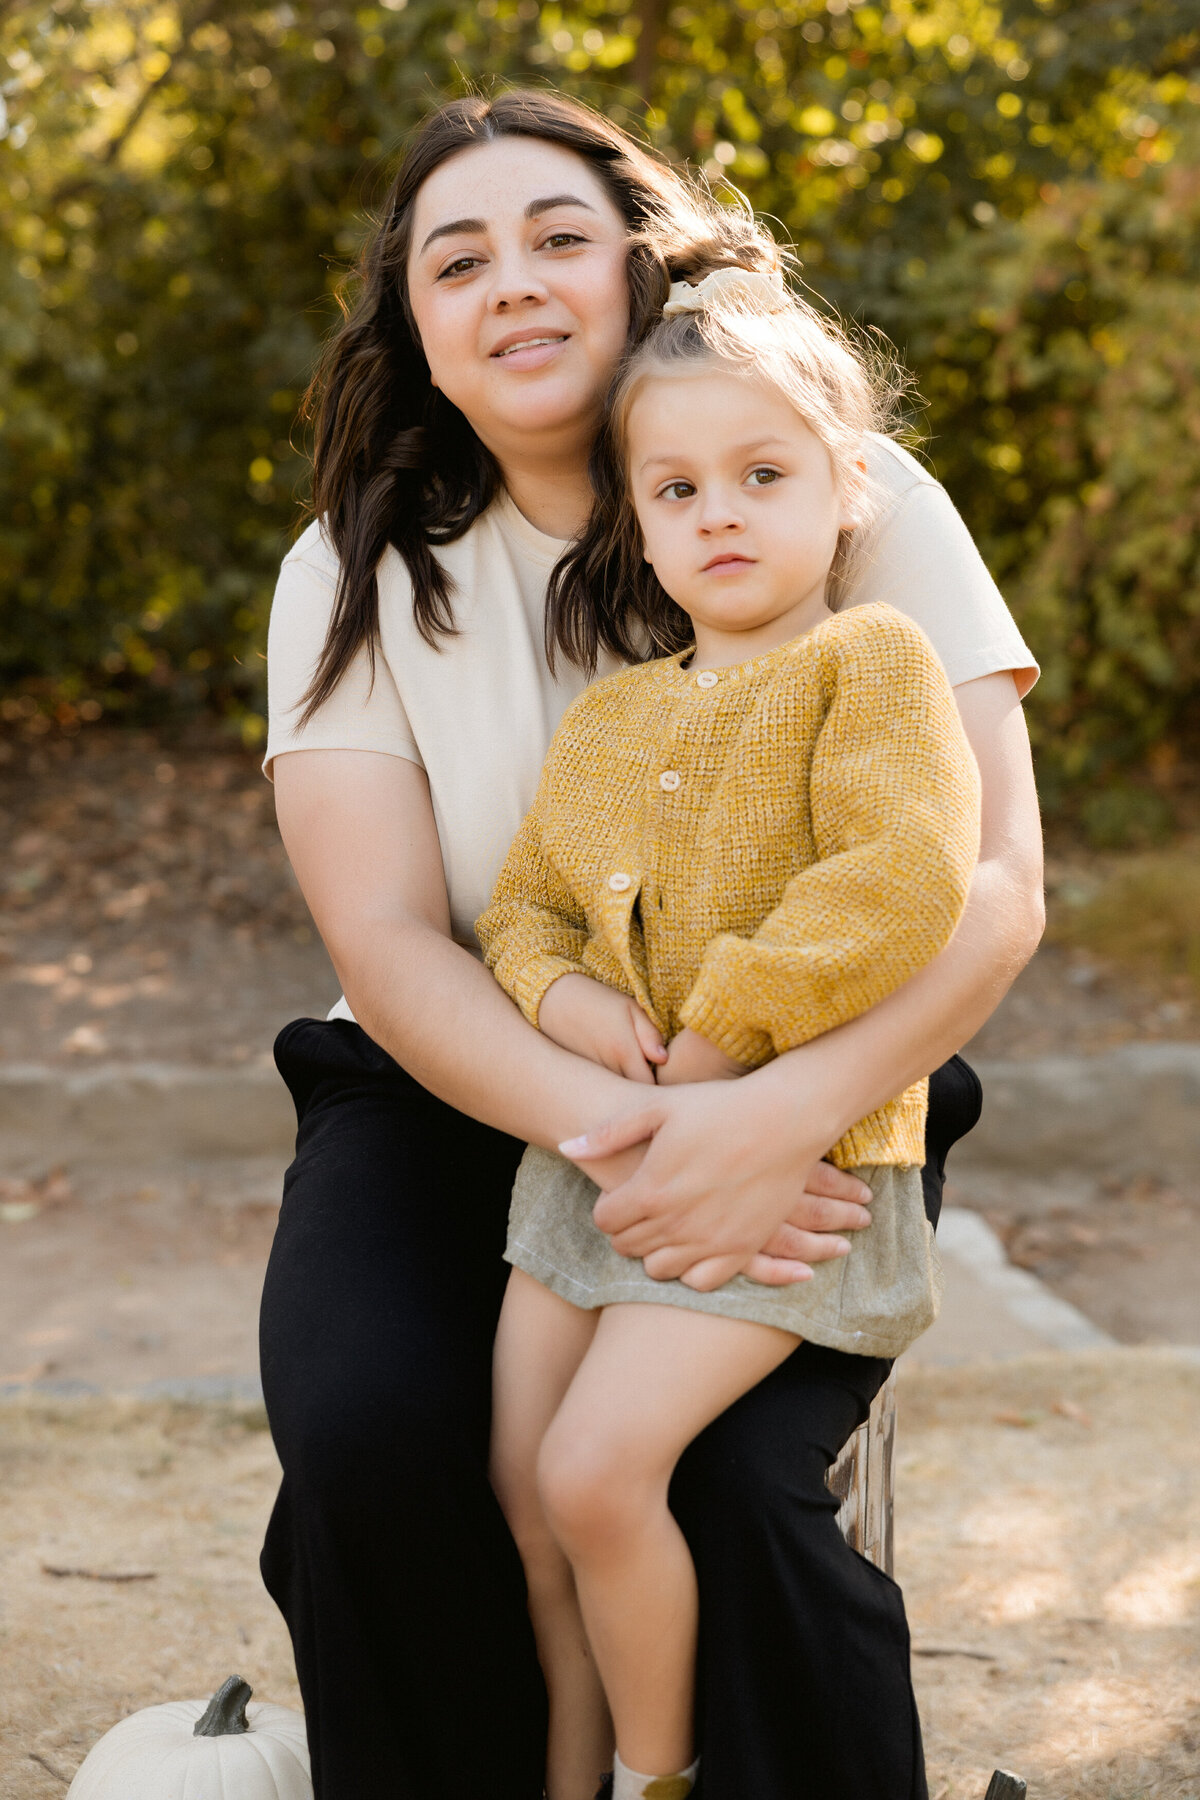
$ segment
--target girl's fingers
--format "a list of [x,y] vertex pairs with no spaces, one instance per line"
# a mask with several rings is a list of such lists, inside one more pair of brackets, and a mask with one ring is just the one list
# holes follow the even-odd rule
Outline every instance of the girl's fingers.
[[634,1043],[628,1046],[619,1059],[618,1072],[627,1079],[643,1084],[655,1085],[654,1074],[638,1044]]
[[657,1026],[638,1007],[633,1006],[632,1010],[635,1036],[643,1057],[650,1063],[661,1064],[667,1060],[667,1051]]

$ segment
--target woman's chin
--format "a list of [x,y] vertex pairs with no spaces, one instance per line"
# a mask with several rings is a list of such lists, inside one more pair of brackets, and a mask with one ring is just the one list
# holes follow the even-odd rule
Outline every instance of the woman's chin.
[[480,435],[503,440],[519,452],[521,439],[531,436],[554,439],[566,455],[577,449],[585,462],[594,438],[599,403],[593,391],[580,392],[577,386],[548,381],[538,383],[532,380],[502,395],[494,395],[493,427],[490,432],[481,430]]

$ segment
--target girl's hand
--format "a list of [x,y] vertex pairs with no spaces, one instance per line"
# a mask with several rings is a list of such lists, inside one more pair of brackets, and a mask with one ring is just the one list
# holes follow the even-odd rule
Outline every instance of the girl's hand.
[[[807,1278],[810,1264],[849,1253],[849,1241],[837,1234],[870,1224],[866,1185],[821,1161],[821,1147],[805,1142],[794,1115],[782,1114],[772,1094],[751,1082],[691,1084],[657,1096],[643,1108],[607,1123],[559,1148],[606,1189],[593,1212],[597,1226],[609,1234],[619,1254],[641,1257],[655,1279],[683,1278],[702,1291],[719,1285],[740,1269],[755,1280],[776,1284]],[[637,1145],[646,1152],[631,1177],[613,1164]]]
[[658,1029],[632,999],[582,974],[569,973],[554,981],[541,1000],[537,1024],[542,1033],[560,1046],[633,1081],[652,1085],[655,1079],[654,1066],[667,1062],[667,1052]]
[[688,1028],[684,1028],[670,1041],[664,1061],[657,1071],[656,1079],[659,1086],[723,1079],[734,1079],[748,1072],[744,1065],[737,1062],[704,1037]]

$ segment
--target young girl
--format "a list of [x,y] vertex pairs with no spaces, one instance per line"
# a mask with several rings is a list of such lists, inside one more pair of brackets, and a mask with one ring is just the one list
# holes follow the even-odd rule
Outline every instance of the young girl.
[[[734,1077],[872,1007],[944,947],[962,910],[978,847],[977,775],[946,676],[919,628],[884,604],[832,611],[851,541],[871,520],[863,441],[882,419],[870,374],[844,338],[785,291],[780,276],[721,267],[694,285],[674,284],[663,316],[619,369],[596,461],[599,514],[564,574],[582,604],[622,608],[666,656],[597,682],[570,708],[550,748],[540,787],[477,929],[489,966],[529,1019],[560,1044],[635,1079],[668,1083]],[[830,1154],[874,1190],[874,1224],[849,1257],[820,1266],[810,1279],[772,1288],[747,1280],[737,1259],[716,1259],[682,1281],[656,1281],[591,1223],[597,1188],[570,1161],[530,1147],[515,1182],[506,1256],[513,1265],[496,1343],[493,1482],[525,1562],[531,1615],[551,1699],[548,1800],[589,1800],[614,1746],[614,1800],[682,1800],[696,1784],[692,1711],[698,1597],[690,1557],[668,1507],[669,1479],[682,1450],[712,1420],[806,1340],[871,1356],[895,1356],[936,1317],[941,1283],[920,1185],[926,1093],[922,1082],[852,1128]]]

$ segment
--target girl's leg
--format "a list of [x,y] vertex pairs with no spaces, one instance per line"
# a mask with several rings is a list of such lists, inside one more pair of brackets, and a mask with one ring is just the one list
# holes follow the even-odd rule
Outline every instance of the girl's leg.
[[600,1314],[573,1307],[519,1269],[512,1270],[495,1341],[491,1475],[494,1488],[522,1558],[534,1631],[549,1698],[549,1731],[546,1767],[547,1800],[592,1800],[603,1773],[612,1766],[612,1725],[584,1627],[570,1565],[549,1529],[537,1491],[536,1468],[542,1440],[594,1336]]
[[684,1539],[667,1506],[667,1492],[674,1466],[685,1446],[721,1412],[783,1362],[796,1346],[797,1338],[778,1329],[672,1307],[632,1304],[605,1308],[590,1347],[544,1439],[539,1464],[539,1490],[551,1526],[571,1561],[584,1620],[615,1723],[618,1754],[627,1767],[652,1775],[670,1775],[688,1767],[694,1758],[693,1699],[698,1604],[695,1571]]
[[542,1800],[545,1706],[518,1558],[487,1475],[492,1341],[507,1272],[502,1253],[509,1196],[522,1145],[461,1115],[430,1096],[352,1023],[299,1021],[281,1034],[276,1054],[302,1120],[262,1299],[262,1382],[284,1478],[263,1551],[263,1575],[291,1630],[313,1757],[317,1800]]

